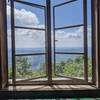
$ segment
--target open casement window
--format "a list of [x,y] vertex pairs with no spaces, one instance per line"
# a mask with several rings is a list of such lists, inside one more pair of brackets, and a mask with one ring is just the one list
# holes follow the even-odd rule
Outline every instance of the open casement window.
[[[46,58],[47,54],[46,47],[46,35],[47,37],[46,28],[46,7],[42,5],[37,4],[29,2],[24,0],[25,1],[17,0],[11,0],[11,21],[12,39],[12,75],[13,83],[23,83],[30,84],[35,82],[36,83],[45,83],[47,80],[47,64]],[[28,12],[27,16],[26,14],[27,20],[28,20],[29,14],[32,14],[31,24],[25,23],[24,23],[22,18],[22,22],[18,22],[16,16],[16,14],[17,10],[16,10],[18,6],[22,7],[24,14],[26,10]],[[42,17],[41,20],[41,25],[37,24],[39,23],[37,18],[36,17],[38,16]],[[36,39],[39,40],[40,44],[36,43],[36,42],[34,38],[38,38]],[[34,48],[34,44],[36,47],[36,44],[40,46],[41,47]],[[36,16],[32,13],[32,11],[38,15]],[[20,47],[21,44],[23,44],[23,47]],[[19,36],[19,41],[21,42],[18,42],[18,38]],[[31,11],[28,10],[30,9]],[[23,14],[22,16],[24,16]],[[23,31],[23,35],[22,33]],[[26,47],[26,51],[25,49]],[[37,22],[34,22],[35,21]]]
[[[54,74],[58,77],[60,77],[65,78],[68,83],[74,82],[77,83],[79,82],[80,83],[88,82],[88,50],[87,26],[87,1],[85,0],[70,0],[72,1],[67,1],[67,2],[56,5],[53,8],[53,16],[54,22],[53,20],[54,36]],[[80,29],[83,31],[81,33],[80,31],[79,37],[82,36],[81,41],[80,40],[81,47],[76,47],[76,49],[68,49],[67,50],[68,46],[73,48],[73,46],[74,42],[77,41],[78,37],[77,36],[76,30],[77,30]],[[59,32],[62,32],[62,35],[65,34],[66,38],[63,38],[58,37]],[[63,17],[65,18],[65,22],[60,23],[57,21],[61,20],[62,16]],[[72,11],[76,11],[77,12],[73,15]],[[57,13],[61,13],[60,16],[57,16]],[[68,37],[74,39],[71,39],[72,41],[69,40]],[[61,14],[65,12],[67,13],[65,14]],[[61,43],[64,46],[60,46]],[[67,23],[67,20],[71,20],[69,21]],[[70,16],[73,16],[73,17],[70,18]],[[63,48],[64,48],[65,46],[65,49],[60,49]],[[76,35],[76,39],[74,38]],[[76,72],[77,74],[73,73]],[[75,10],[76,8],[77,10],[77,11]],[[65,43],[67,41],[68,43]],[[73,40],[73,44],[71,42],[72,42]],[[64,40],[66,39],[66,41]],[[78,42],[77,44],[79,44]],[[66,69],[65,67],[66,65]],[[77,21],[74,21],[75,20]],[[71,34],[68,34],[69,33]],[[65,71],[67,72],[64,72]]]
[[[88,17],[87,12],[87,0],[71,0],[52,6],[53,12],[51,11],[51,5],[49,0],[45,1],[47,3],[41,4],[36,4],[36,2],[32,1],[33,2],[26,0],[10,0],[11,4],[11,26],[12,58],[12,83],[10,81],[10,84],[41,84],[92,84],[93,82],[93,78],[95,75],[92,69],[96,69],[92,65],[92,60],[88,56],[88,28],[87,21]],[[30,24],[24,20],[22,16],[27,17],[24,19],[28,18],[26,19],[32,22]],[[40,17],[40,23],[38,20],[36,17]],[[51,24],[51,20],[53,20],[53,25]],[[52,13],[53,13],[53,17],[51,17]],[[18,13],[21,16],[17,16]],[[53,28],[53,33],[51,29],[51,28]],[[77,13],[73,13],[73,11],[75,12]],[[18,20],[20,17],[20,21]],[[53,46],[51,45],[53,42]],[[29,16],[32,15],[31,17]]]

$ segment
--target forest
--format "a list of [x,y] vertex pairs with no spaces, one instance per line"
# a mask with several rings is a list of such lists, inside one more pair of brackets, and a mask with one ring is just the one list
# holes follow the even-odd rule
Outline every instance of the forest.
[[[52,75],[54,77],[56,77],[56,75],[61,75],[71,77],[84,77],[84,58],[82,57],[77,57],[73,59],[71,58],[70,58],[65,61],[61,61],[58,63],[56,63],[55,68],[53,63],[52,65],[52,70],[53,68]],[[17,79],[28,78],[32,78],[42,76],[46,76],[46,65],[42,63],[41,64],[39,69],[35,70],[32,69],[32,66],[30,62],[29,62],[27,57],[17,57],[16,60],[16,77]],[[90,58],[88,58],[88,77],[92,77],[92,63]],[[9,79],[13,78],[12,77],[12,67],[9,66],[8,72],[9,74]]]

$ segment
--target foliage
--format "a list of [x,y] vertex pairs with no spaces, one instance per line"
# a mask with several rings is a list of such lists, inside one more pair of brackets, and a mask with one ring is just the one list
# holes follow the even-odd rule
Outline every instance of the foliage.
[[[79,57],[75,58],[69,59],[65,61],[61,61],[61,62],[56,64],[56,74],[61,75],[72,77],[84,77],[84,58],[82,57]],[[89,57],[88,62],[88,76],[91,77],[92,75],[92,67],[91,60]]]
[[[43,71],[43,64],[39,65],[41,66],[40,69],[36,70],[33,70],[32,67],[31,62],[29,62],[29,58],[27,57],[17,57],[16,60],[16,78],[19,78],[17,79],[22,78],[31,78],[38,77],[42,75],[42,77],[45,73]],[[9,72],[8,70],[9,75],[9,78],[12,78],[12,69],[13,68],[9,67]]]
[[[59,75],[61,75],[73,77],[83,77],[84,75],[84,58],[82,57],[75,57],[77,58],[72,58],[68,59],[65,61],[61,61],[61,62],[56,64],[55,73]],[[35,70],[33,69],[30,61],[28,57],[17,57],[16,60],[16,78],[32,78],[40,76],[44,76],[46,74],[43,72],[46,72],[46,67],[45,67],[46,65],[45,64],[41,64],[39,69]],[[88,58],[88,76],[91,77],[92,75],[92,67],[91,60],[92,59]],[[12,69],[10,66],[9,69],[8,74],[9,72],[9,78],[12,78]],[[54,72],[53,70],[53,77],[55,77]],[[53,63],[53,68],[52,68],[54,71],[54,65]]]
[[31,65],[28,61],[28,58],[24,57],[17,57],[16,60],[16,69],[17,71],[16,72],[17,78],[22,78],[20,77],[24,78],[22,77],[28,77],[29,74],[31,77],[32,73]]

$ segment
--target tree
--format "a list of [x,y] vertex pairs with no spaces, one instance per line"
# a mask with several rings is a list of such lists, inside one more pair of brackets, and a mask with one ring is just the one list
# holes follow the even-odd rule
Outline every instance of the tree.
[[16,60],[16,74],[17,78],[22,78],[31,77],[32,75],[32,70],[31,66],[32,66],[27,57],[17,57]]
[[8,71],[8,76],[10,80],[12,77],[12,68],[13,67],[9,66]]
[[[82,57],[78,57],[74,58],[70,58],[65,61],[61,61],[60,63],[56,64],[56,73],[62,75],[72,77],[84,77],[84,58]],[[92,65],[91,60],[92,59],[88,58],[88,76],[91,77],[92,75]]]

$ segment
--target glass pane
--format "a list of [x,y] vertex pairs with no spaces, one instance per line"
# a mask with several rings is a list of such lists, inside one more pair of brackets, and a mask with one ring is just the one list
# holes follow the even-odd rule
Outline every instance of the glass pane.
[[40,5],[44,5],[45,7],[46,3],[46,0],[22,0],[24,1],[34,3]]
[[55,8],[55,23],[56,27],[63,27],[72,25],[81,24],[83,23],[83,2],[82,1],[84,0],[77,0],[77,1],[63,5]]
[[71,77],[67,79],[73,78],[84,79],[84,60],[83,56],[79,55],[58,55],[57,53],[56,58],[56,67],[55,65],[56,69],[55,67],[56,75],[66,76],[64,77]]
[[58,4],[60,4],[68,1],[70,0],[51,0],[51,4],[54,6]]
[[11,43],[10,40],[11,42],[11,37],[8,36],[8,69],[8,73],[9,83],[12,83],[12,50],[10,46],[9,48],[10,44],[9,43]]
[[15,25],[18,26],[22,26],[26,27],[24,26],[29,27],[44,28],[45,24],[44,26],[45,23],[45,20],[44,15],[45,17],[44,13],[44,9],[42,9],[34,7],[20,3],[16,3],[15,1],[15,7],[14,11],[15,19]]
[[38,56],[17,56],[16,59],[16,79],[18,80],[22,80],[31,78],[35,78],[43,76],[46,76],[46,71],[45,56],[44,55],[40,55]]
[[12,48],[11,41],[11,18],[10,5],[8,1],[6,6],[7,8],[7,38],[8,52],[8,75],[9,81],[8,79],[9,83],[12,83],[12,50],[11,46]]
[[91,29],[92,31],[91,26],[91,0],[88,0],[87,3],[87,8],[88,6],[87,13],[88,11],[87,15],[89,16],[87,16],[88,18],[87,22],[88,20],[88,29],[87,27],[88,31],[88,70],[89,82],[91,82],[92,78],[92,34]]
[[45,52],[45,32],[41,31],[34,30],[22,29],[16,29],[15,34],[15,42],[16,50],[16,54],[21,54],[36,53],[41,53]]
[[55,33],[55,38],[56,42],[55,40],[56,48],[56,53],[57,51],[60,52],[68,52],[81,53],[79,52],[83,53],[84,51],[84,39],[83,41],[84,38],[83,27],[79,27],[79,28],[65,29],[61,30],[57,30]]

